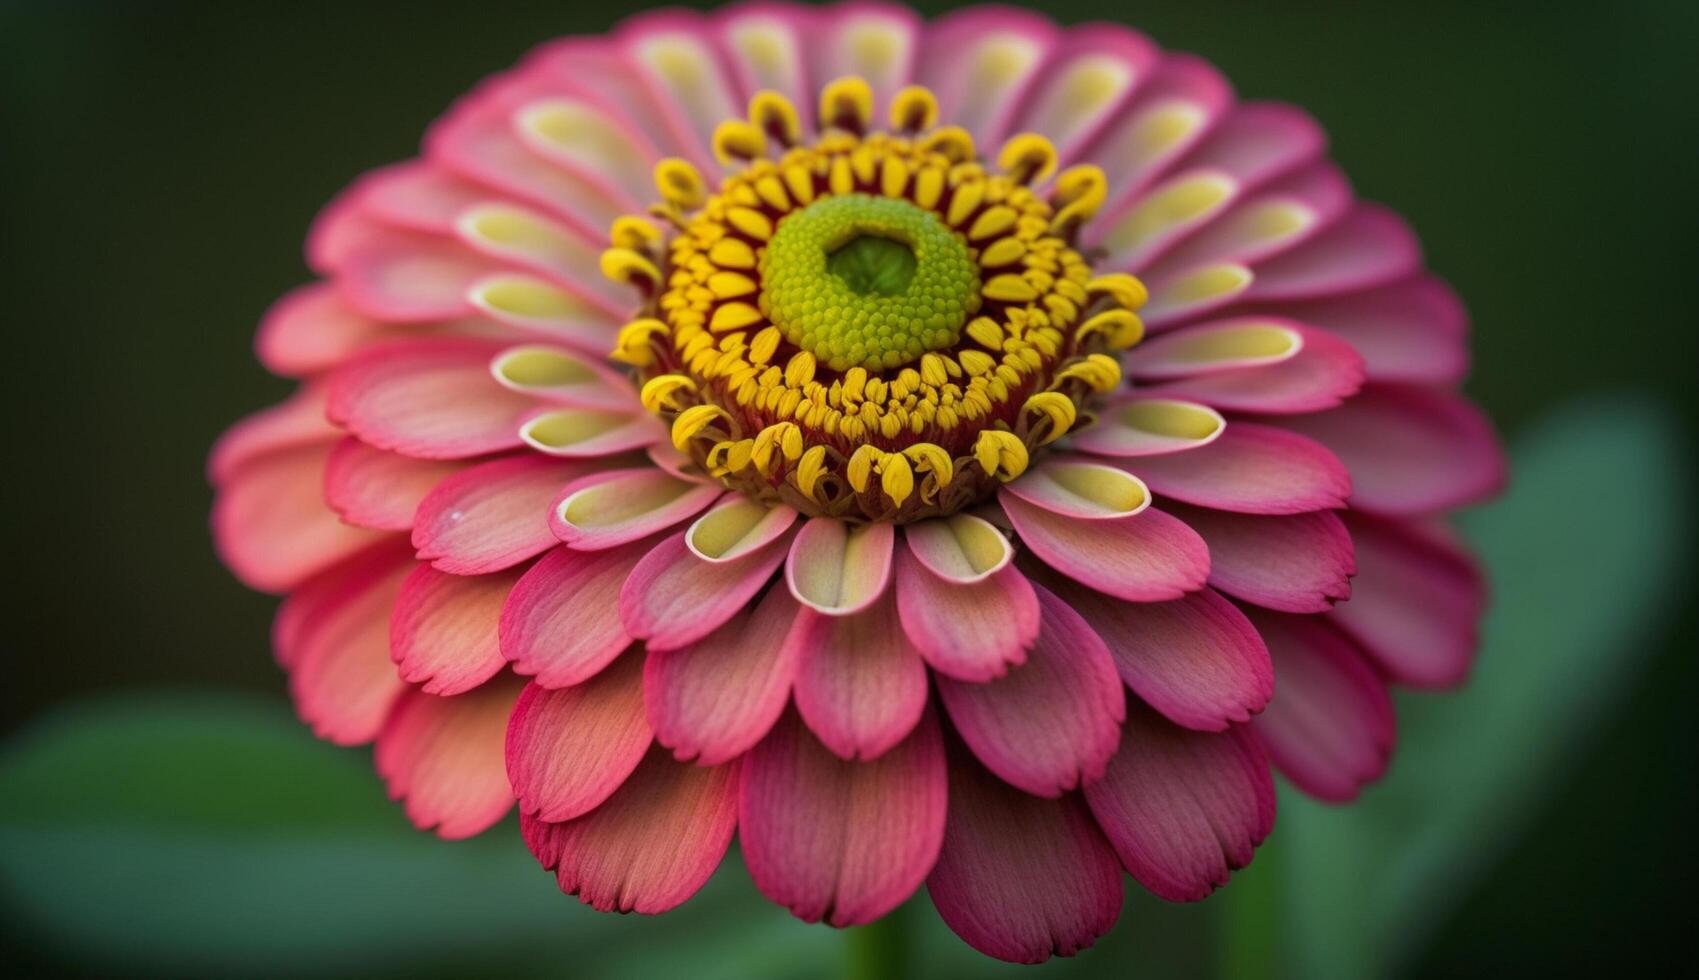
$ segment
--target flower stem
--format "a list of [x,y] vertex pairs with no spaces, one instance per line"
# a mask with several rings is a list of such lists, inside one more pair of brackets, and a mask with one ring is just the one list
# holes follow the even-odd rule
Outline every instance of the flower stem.
[[845,931],[846,948],[845,975],[850,980],[898,980],[909,975],[910,944],[909,909],[904,904],[870,925],[850,928]]

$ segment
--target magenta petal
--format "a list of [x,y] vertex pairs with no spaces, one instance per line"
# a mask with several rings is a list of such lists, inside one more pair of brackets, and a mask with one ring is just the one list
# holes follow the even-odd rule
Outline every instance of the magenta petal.
[[1276,694],[1265,710],[1250,725],[1267,747],[1276,766],[1305,793],[1328,802],[1353,799],[1361,787],[1379,778],[1388,763],[1395,739],[1393,706],[1383,682],[1367,664],[1354,644],[1322,617],[1286,615],[1247,610],[1269,648],[1276,674]]
[[1256,848],[1272,829],[1275,815],[1275,793],[1266,752],[1247,729],[1236,727],[1220,733],[1197,732],[1177,727],[1143,705],[1131,708],[1120,748],[1101,780],[1086,786],[1084,795],[1098,824],[1115,849],[1124,867],[1151,892],[1168,901],[1199,901],[1228,881],[1231,871],[1248,865]]
[[1340,220],[1298,246],[1256,266],[1256,279],[1246,298],[1261,301],[1296,299],[1331,295],[1383,285],[1405,278],[1420,268],[1422,259],[1418,243],[1404,220],[1394,212],[1377,204],[1359,203]]
[[746,758],[740,790],[739,829],[744,859],[761,893],[807,922],[825,920],[837,927],[865,924],[882,916],[908,898],[930,873],[944,836],[947,784],[945,753],[937,721],[930,713],[906,739],[874,761],[845,761],[815,740],[795,714],[788,714]]
[[1445,688],[1461,683],[1469,671],[1476,650],[1477,626],[1486,604],[1486,587],[1478,568],[1466,552],[1419,525],[1353,514],[1346,517],[1356,551],[1358,569],[1349,601],[1336,606],[1331,618],[1360,643],[1373,662],[1394,682],[1424,688]]
[[1209,373],[1142,387],[1141,395],[1199,402],[1221,410],[1285,415],[1320,411],[1338,406],[1361,389],[1365,376],[1364,360],[1349,344],[1328,332],[1292,323],[1280,323],[1303,337],[1303,347],[1295,354],[1277,363]]
[[1044,510],[1009,493],[1001,493],[998,500],[1022,540],[1046,564],[1074,580],[1104,593],[1128,600],[1146,602],[1173,599],[1203,586],[1210,573],[1210,553],[1203,540],[1183,522],[1152,507],[1130,517],[1083,521]]
[[416,457],[444,459],[466,458],[517,447],[521,417],[536,404],[532,398],[500,386],[489,373],[489,362],[501,345],[478,340],[421,340],[374,347],[337,368],[330,377],[327,416],[373,446]]
[[1261,711],[1272,695],[1274,679],[1267,649],[1257,631],[1238,608],[1209,587],[1176,600],[1159,603],[1128,603],[1071,585],[1058,591],[1064,600],[1079,612],[1107,646],[1122,679],[1138,696],[1176,724],[1205,731],[1220,731]]
[[528,453],[481,463],[442,481],[418,506],[412,536],[419,558],[446,572],[459,575],[483,574],[509,568],[550,548],[557,542],[549,527],[549,504],[565,483],[594,469],[595,463],[563,461]]
[[1089,946],[1113,926],[1122,905],[1121,870],[1114,853],[1079,796],[1045,799],[1027,795],[992,776],[961,751],[950,756],[949,807],[943,845],[926,885],[942,920],[962,939],[982,953],[1011,962],[1038,963],[1055,955],[1070,956]]
[[1488,497],[1504,485],[1507,464],[1489,422],[1477,408],[1453,392],[1413,385],[1371,384],[1346,404],[1332,411],[1284,420],[1284,424],[1328,446],[1351,470],[1353,482],[1352,507],[1392,515],[1424,514],[1453,508]]
[[934,574],[906,547],[898,549],[895,596],[897,613],[906,634],[930,666],[941,673],[963,681],[984,681],[1004,675],[1011,665],[1022,663],[1039,630],[1039,604],[1032,586],[1017,568],[1007,565],[983,580],[967,583],[951,581]]
[[519,685],[511,679],[501,679],[455,697],[439,697],[411,688],[395,706],[378,737],[373,760],[393,799],[404,800],[408,817],[419,829],[432,830],[445,839],[460,839],[480,833],[506,816],[514,801],[502,759],[503,736]]
[[527,846],[545,869],[555,871],[560,890],[599,910],[658,914],[681,904],[704,885],[723,857],[736,828],[738,763],[708,768],[675,762],[659,746],[652,748],[632,774],[608,800],[585,816],[561,823],[549,823],[528,815],[521,816],[521,830]]
[[505,739],[506,772],[524,814],[557,823],[588,813],[612,795],[640,763],[653,738],[643,707],[642,681],[644,656],[635,651],[585,683],[567,689],[549,690],[532,683],[526,686],[513,711]]
[[498,624],[502,606],[518,577],[517,570],[481,576],[455,576],[420,563],[406,579],[390,621],[391,654],[405,682],[422,685],[426,694],[456,695],[477,687],[506,665],[498,643]]
[[846,759],[876,759],[907,735],[917,723],[926,704],[928,690],[925,663],[905,634],[898,618],[895,599],[888,592],[872,608],[851,617],[831,617],[808,610],[800,611],[794,641],[802,647],[795,683],[795,700],[806,724],[832,752]]
[[734,759],[755,745],[775,723],[788,701],[802,646],[791,637],[800,607],[785,589],[774,587],[753,610],[743,609],[717,630],[696,643],[666,652],[651,651],[645,666],[644,687],[646,710],[657,739],[680,759],[708,766]]
[[502,609],[499,630],[501,651],[519,674],[531,676],[538,685],[547,688],[569,687],[591,678],[633,642],[619,616],[610,614],[617,606],[621,589],[637,564],[654,545],[651,541],[638,541],[612,550],[578,553],[562,545],[552,549],[518,580]]
[[1322,444],[1275,426],[1235,421],[1213,443],[1180,453],[1147,457],[1121,464],[1157,494],[1204,507],[1244,513],[1282,515],[1343,507],[1351,489],[1351,477],[1343,464]]
[[1269,311],[1327,330],[1342,338],[1363,356],[1369,381],[1454,384],[1464,376],[1469,364],[1467,317],[1461,302],[1447,284],[1426,274],[1361,292],[1278,305]]
[[1035,586],[1041,609],[1041,629],[1025,663],[1010,670],[1006,676],[982,684],[937,677],[938,692],[956,729],[978,758],[1003,780],[1031,794],[1053,797],[1098,777],[1116,748],[1125,711],[1123,688],[1108,650],[1079,614],[1050,592]]
[[1210,584],[1223,592],[1267,608],[1290,612],[1324,612],[1351,595],[1350,576],[1356,571],[1350,534],[1334,512],[1324,511],[1284,516],[1245,515],[1201,508],[1175,507],[1176,513],[1208,542],[1211,563]]
[[400,547],[376,546],[308,582],[281,610],[274,631],[279,647],[279,658],[290,669],[290,691],[299,713],[319,737],[341,745],[364,744],[377,736],[392,706],[405,688],[390,657],[390,617],[403,583],[414,564]]
[[750,602],[783,563],[791,538],[785,533],[743,556],[715,563],[696,556],[686,542],[687,531],[673,535],[651,549],[633,569],[620,594],[618,614],[630,636],[645,640],[650,650],[673,650],[698,641],[723,625]]

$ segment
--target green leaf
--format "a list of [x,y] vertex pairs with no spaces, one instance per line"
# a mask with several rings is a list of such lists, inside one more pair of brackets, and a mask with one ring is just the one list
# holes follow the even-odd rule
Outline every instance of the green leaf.
[[1680,504],[1687,479],[1679,435],[1667,417],[1641,401],[1597,399],[1576,404],[1549,419],[1515,448],[1511,490],[1500,500],[1464,516],[1464,530],[1476,546],[1493,583],[1494,603],[1484,623],[1482,653],[1470,683],[1456,694],[1407,694],[1398,698],[1400,748],[1389,776],[1354,805],[1335,809],[1285,791],[1273,844],[1280,851],[1289,942],[1283,949],[1286,972],[1298,976],[1363,977],[1393,974],[1423,943],[1550,795],[1564,773],[1563,763],[1636,678],[1677,596],[1679,543],[1688,539],[1688,515]]
[[735,858],[697,898],[664,919],[598,914],[561,893],[525,850],[512,820],[471,841],[448,843],[412,830],[371,772],[367,754],[317,743],[277,702],[233,695],[143,694],[86,703],[47,717],[0,752],[0,874],[5,919],[55,957],[96,970],[180,974],[349,972],[558,975],[593,967],[600,976],[643,976],[672,967],[706,977],[777,977],[806,972],[806,964],[837,960],[838,933],[802,925],[759,899]]

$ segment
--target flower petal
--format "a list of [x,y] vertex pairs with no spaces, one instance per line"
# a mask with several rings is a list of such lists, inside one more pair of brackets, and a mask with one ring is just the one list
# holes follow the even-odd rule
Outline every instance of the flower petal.
[[1089,946],[1113,926],[1122,905],[1121,870],[1114,853],[1077,794],[1049,800],[1030,796],[998,780],[953,746],[949,768],[949,809],[942,848],[926,886],[942,920],[961,938],[981,953],[1011,962],[1038,963],[1054,955],[1069,956]]
[[1061,160],[1071,160],[1079,149],[1115,118],[1117,111],[1154,70],[1161,53],[1146,36],[1116,24],[1097,23],[1068,30],[1024,98],[1025,105],[1013,131],[1040,133],[1053,143]]
[[583,477],[568,485],[549,511],[549,526],[555,536],[578,552],[608,549],[659,533],[703,510],[721,496],[722,490],[716,485],[681,480],[653,467],[604,472]]
[[1292,302],[1269,308],[1271,312],[1330,331],[1349,343],[1364,358],[1367,377],[1372,381],[1386,381],[1453,385],[1465,375],[1469,364],[1467,316],[1457,296],[1445,283],[1430,276],[1422,275],[1382,287],[1330,297]]
[[1486,604],[1486,587],[1478,568],[1466,552],[1417,525],[1354,514],[1346,517],[1356,553],[1358,569],[1349,601],[1336,606],[1330,618],[1363,645],[1365,651],[1381,672],[1397,683],[1424,688],[1446,688],[1461,683],[1470,669],[1477,645],[1477,626]]
[[364,347],[396,335],[395,326],[360,314],[348,306],[333,283],[316,282],[293,290],[274,303],[264,316],[256,337],[256,352],[267,369],[280,375],[299,377],[332,368]]
[[321,384],[301,385],[287,400],[248,416],[229,428],[220,436],[209,455],[207,474],[214,486],[221,486],[247,462],[278,449],[293,448],[335,441],[342,433],[325,419],[325,390]]
[[912,548],[900,549],[897,559],[896,606],[904,631],[929,665],[942,674],[965,681],[980,682],[1003,676],[1012,665],[1021,664],[1040,630],[1038,598],[1027,578],[1015,567],[1004,567],[985,579],[966,582],[941,577],[924,565]]
[[1210,573],[1210,554],[1201,537],[1183,522],[1153,507],[1131,517],[1106,520],[1084,521],[1056,514],[1023,501],[1004,489],[998,499],[1022,540],[1046,564],[1069,577],[1102,592],[1131,601],[1146,602],[1173,599],[1203,586]]
[[687,145],[706,174],[715,172],[704,148],[710,146],[714,130],[721,121],[742,116],[709,38],[709,33],[700,15],[684,10],[662,10],[628,18],[617,31],[622,48],[655,97],[655,101],[674,132]]
[[1145,190],[1149,182],[1206,136],[1232,108],[1233,94],[1229,83],[1206,60],[1184,53],[1163,53],[1150,79],[1138,88],[1132,104],[1118,114],[1083,153],[1083,161],[1099,165],[1107,174],[1111,196],[1107,206],[1114,210]]
[[1174,725],[1143,705],[1131,708],[1120,747],[1102,779],[1085,787],[1084,795],[1100,828],[1114,847],[1124,867],[1151,892],[1168,901],[1199,901],[1228,881],[1231,871],[1246,866],[1275,823],[1275,791],[1265,750],[1246,729],[1236,727],[1220,733],[1195,732]]
[[815,740],[794,713],[788,713],[746,759],[740,789],[739,820],[740,843],[751,876],[762,893],[806,922],[825,920],[836,927],[866,924],[884,915],[913,894],[932,869],[942,843],[946,814],[947,773],[943,743],[936,719],[930,713],[906,739],[874,761],[845,761]]
[[815,92],[808,89],[808,61],[807,38],[817,25],[811,9],[802,5],[751,4],[722,7],[714,15],[719,43],[726,55],[739,96],[745,101],[762,89],[777,91],[791,102],[800,114],[803,127],[808,127]]
[[698,641],[731,619],[764,587],[783,562],[790,543],[790,536],[776,538],[752,552],[727,562],[710,562],[697,557],[686,544],[686,531],[667,538],[650,550],[632,571],[621,589],[617,613],[632,638],[645,640],[649,651],[673,650]]
[[1123,464],[1156,493],[1198,506],[1242,513],[1281,515],[1342,508],[1351,491],[1351,477],[1344,465],[1322,444],[1279,427],[1236,421],[1215,442],[1187,452],[1140,458]]
[[940,108],[940,119],[967,129],[982,148],[994,148],[1005,132],[1024,91],[1043,64],[1060,31],[1052,21],[1038,14],[1012,7],[968,7],[940,17],[927,26],[917,70],[919,82],[935,92]]
[[897,90],[909,82],[914,63],[920,52],[924,22],[914,11],[896,4],[852,3],[833,7],[829,29],[815,31],[811,37],[810,65],[815,69],[818,85],[846,75],[864,78],[873,90],[876,119],[883,120],[890,100]]
[[1402,217],[1379,205],[1359,203],[1344,217],[1299,246],[1255,266],[1256,280],[1245,298],[1260,301],[1300,299],[1342,293],[1387,284],[1406,277],[1421,268],[1421,249]]
[[486,574],[519,564],[557,543],[549,528],[549,505],[564,485],[594,469],[593,463],[554,460],[529,453],[481,463],[443,480],[418,506],[412,537],[420,559],[431,562],[437,569],[458,575]]
[[1396,735],[1392,703],[1383,682],[1363,659],[1355,644],[1321,617],[1287,615],[1246,610],[1269,647],[1276,674],[1276,694],[1266,709],[1250,723],[1278,768],[1302,791],[1324,801],[1341,802],[1354,798],[1361,787],[1379,778],[1388,763]]
[[519,686],[513,679],[502,679],[455,697],[438,697],[411,688],[397,702],[378,737],[373,761],[392,798],[405,801],[408,818],[421,830],[433,830],[442,838],[453,840],[473,836],[499,822],[513,806],[513,796],[502,761],[502,740]]
[[1266,705],[1273,693],[1273,672],[1265,644],[1241,611],[1213,590],[1206,588],[1172,601],[1157,603],[1128,603],[1068,584],[1057,593],[1082,616],[1104,642],[1123,681],[1143,700],[1179,725],[1199,730],[1222,731],[1231,722],[1244,722]]
[[502,606],[519,576],[518,570],[475,576],[450,575],[421,562],[408,577],[399,595],[390,623],[391,656],[399,668],[402,679],[411,684],[422,684],[425,694],[449,696],[460,694],[484,683],[505,665],[498,641],[498,625]]
[[771,507],[739,494],[727,494],[719,503],[692,523],[685,536],[685,543],[692,554],[703,561],[718,564],[732,563],[757,552],[784,536],[794,523],[798,515],[794,509],[781,505]]
[[[393,704],[406,688],[390,657],[390,617],[403,582],[414,565],[401,548],[378,546],[333,569],[304,587],[304,591],[329,599],[311,603],[312,615],[299,618],[286,630],[279,628],[280,659],[290,666],[290,691],[299,714],[317,736],[340,745],[366,744],[377,736]],[[280,613],[280,628],[287,613]]]
[[519,674],[531,676],[539,686],[554,689],[580,684],[594,676],[633,642],[619,616],[609,614],[618,604],[621,588],[640,560],[653,548],[654,542],[646,540],[599,552],[579,552],[557,545],[526,571],[510,592],[501,613],[499,630],[501,651]]
[[909,553],[925,568],[936,576],[953,584],[968,585],[988,579],[1007,566],[1013,557],[1013,549],[1004,533],[984,519],[970,514],[960,513],[943,518],[916,522],[904,527],[904,539]]
[[704,885],[722,859],[736,828],[738,764],[707,767],[674,762],[656,745],[622,786],[601,806],[582,817],[562,823],[548,823],[531,816],[521,817],[521,830],[528,847],[546,869],[555,871],[560,889],[598,910],[658,914],[681,904]]
[[1140,457],[1188,451],[1208,444],[1220,436],[1227,426],[1220,413],[1207,406],[1185,401],[1132,397],[1115,400],[1106,406],[1094,424],[1072,435],[1070,441],[1075,448],[1106,457]]
[[556,824],[589,813],[610,797],[640,764],[652,741],[652,733],[644,713],[642,685],[644,655],[635,650],[583,684],[553,691],[528,683],[514,708],[505,735],[506,772],[523,814]]
[[1059,516],[1086,521],[1131,517],[1143,511],[1150,503],[1149,492],[1141,480],[1125,470],[1083,457],[1061,454],[1049,454],[1035,466],[1004,488],[1004,492]]
[[756,744],[779,718],[789,697],[803,647],[790,638],[799,607],[784,589],[772,588],[753,611],[744,608],[726,624],[696,643],[666,652],[650,651],[644,674],[645,706],[657,739],[681,760],[711,766],[736,758]]
[[472,286],[480,279],[500,269],[497,263],[441,236],[391,231],[338,247],[340,255],[325,255],[321,228],[315,227],[315,238],[309,242],[310,255],[317,252],[315,268],[335,272],[340,294],[349,306],[365,316],[391,323],[424,323],[462,318],[477,311],[467,298]]
[[1001,779],[1031,794],[1053,797],[1099,777],[1116,747],[1125,710],[1124,692],[1108,649],[1080,615],[1049,591],[1036,586],[1041,610],[1041,629],[1025,663],[1012,669],[1005,677],[982,683],[967,683],[939,675],[937,689],[955,727],[976,756]]
[[489,361],[501,347],[482,340],[416,340],[371,348],[333,371],[329,384],[328,416],[370,445],[411,456],[434,459],[462,459],[520,446],[518,428],[521,417],[535,405],[532,399],[499,386],[489,374]]
[[378,532],[345,524],[324,504],[323,489],[325,467],[335,443],[324,441],[268,452],[245,461],[227,475],[216,496],[211,520],[215,544],[221,559],[243,583],[256,590],[281,593],[384,537]]
[[1283,516],[1246,515],[1177,505],[1174,512],[1207,542],[1210,558],[1209,584],[1226,593],[1267,608],[1298,613],[1324,612],[1351,595],[1350,577],[1355,571],[1351,538],[1340,519],[1331,510]]
[[422,460],[376,449],[353,437],[345,437],[335,448],[327,460],[323,477],[325,503],[347,523],[379,530],[406,531],[411,530],[418,505],[438,483],[465,467],[456,461]]
[[890,523],[875,523],[854,527],[834,518],[818,517],[809,520],[795,538],[786,562],[786,584],[798,601],[819,612],[829,615],[850,615],[866,609],[883,593],[890,580],[895,532]]
[[1270,364],[1218,371],[1147,386],[1140,391],[1149,396],[1192,400],[1226,411],[1286,414],[1319,411],[1337,406],[1362,388],[1364,373],[1363,359],[1348,344],[1331,334],[1290,321],[1258,317],[1256,322],[1301,336],[1302,345],[1293,355]]
[[1283,424],[1326,445],[1346,464],[1353,477],[1352,507],[1392,515],[1422,514],[1454,508],[1490,496],[1504,485],[1507,464],[1489,422],[1476,407],[1452,392],[1411,385],[1371,384],[1346,404],[1333,411],[1283,420]]
[[808,726],[832,752],[846,759],[876,759],[907,735],[919,720],[927,699],[927,673],[921,655],[905,635],[897,613],[895,597],[889,592],[864,612],[848,617],[826,616],[807,609],[800,611],[792,641],[800,646],[795,695],[797,706]]

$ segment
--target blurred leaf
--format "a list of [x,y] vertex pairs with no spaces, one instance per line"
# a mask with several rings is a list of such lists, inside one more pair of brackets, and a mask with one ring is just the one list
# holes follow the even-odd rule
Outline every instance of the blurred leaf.
[[1680,499],[1688,478],[1679,435],[1666,415],[1639,401],[1596,399],[1576,404],[1546,421],[1515,448],[1511,490],[1501,499],[1466,516],[1463,529],[1475,544],[1493,582],[1494,604],[1484,624],[1481,658],[1466,688],[1451,694],[1406,694],[1398,699],[1401,747],[1388,778],[1351,807],[1331,808],[1292,792],[1282,793],[1276,839],[1283,867],[1286,971],[1299,976],[1362,977],[1395,974],[1461,900],[1563,778],[1565,761],[1635,679],[1666,624],[1672,601],[1686,582],[1677,560],[1690,528]]
[[7,921],[66,959],[104,972],[292,975],[333,972],[459,975],[481,972],[541,976],[576,973],[592,964],[601,976],[645,976],[688,969],[695,977],[795,977],[838,959],[839,933],[805,926],[759,900],[735,858],[697,898],[664,919],[596,914],[560,892],[524,849],[512,820],[471,842],[446,843],[413,830],[385,795],[362,754],[316,743],[279,703],[230,695],[138,695],[83,704],[46,718],[0,752],[0,901]]

